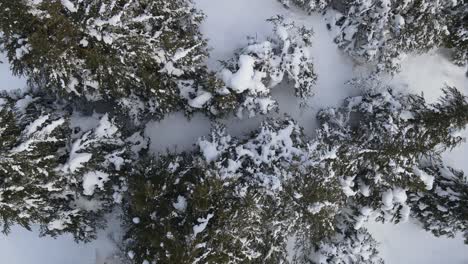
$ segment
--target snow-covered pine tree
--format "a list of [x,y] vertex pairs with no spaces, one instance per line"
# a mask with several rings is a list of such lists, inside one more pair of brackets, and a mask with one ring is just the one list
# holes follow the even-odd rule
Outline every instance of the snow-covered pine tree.
[[312,241],[308,244],[299,244],[292,252],[293,263],[298,264],[329,264],[327,263],[338,264],[365,263],[370,264],[384,264],[383,260],[379,257],[379,253],[377,248],[378,244],[373,238],[371,234],[364,227],[356,227],[353,212],[345,207],[340,209],[338,213],[335,217],[334,228],[334,232],[325,237],[320,241]]
[[339,27],[339,34],[336,39],[337,44],[355,58],[369,62],[377,63],[378,69],[393,72],[398,71],[401,58],[408,53],[426,52],[433,48],[444,46],[446,38],[455,33],[449,31],[453,12],[462,7],[464,1],[433,1],[427,0],[415,1],[370,0],[366,1],[345,1],[342,5],[342,17],[338,18],[334,24]]
[[238,115],[242,115],[243,110],[247,112],[249,116],[253,116],[258,113],[265,113],[276,108],[277,104],[271,97],[271,89],[279,84],[285,79],[291,83],[294,87],[296,96],[304,101],[314,93],[313,89],[318,76],[314,73],[313,61],[310,52],[312,41],[313,31],[305,27],[296,26],[293,22],[286,21],[281,15],[267,20],[274,25],[274,36],[265,41],[260,42],[255,38],[249,38],[249,44],[244,48],[238,51],[235,58],[228,61],[224,62],[225,69],[221,73],[221,78],[224,82],[226,87],[225,94],[232,94],[240,104],[238,111]]
[[83,128],[77,123],[70,123],[73,133],[69,135],[67,149],[63,154],[64,162],[58,165],[57,169],[60,176],[67,179],[67,186],[62,187],[62,194],[68,198],[68,206],[74,210],[54,213],[54,223],[58,226],[54,231],[51,223],[48,227],[50,233],[56,232],[61,233],[64,226],[72,230],[79,230],[81,233],[73,233],[77,239],[87,241],[94,238],[95,232],[100,228],[104,227],[105,220],[101,217],[116,205],[122,202],[123,195],[126,190],[127,174],[134,160],[141,148],[145,148],[146,140],[137,133],[126,139],[115,122],[106,114],[97,120],[97,126],[90,129]]
[[53,100],[27,95],[18,99],[7,97],[0,98],[2,107],[0,120],[2,127],[0,135],[2,139],[0,168],[1,198],[0,209],[1,223],[6,233],[12,224],[18,224],[29,229],[31,225],[36,224],[40,226],[41,235],[55,236],[64,233],[71,233],[77,240],[88,241],[94,238],[97,229],[103,226],[103,214],[109,211],[116,202],[120,202],[122,192],[125,188],[124,167],[130,166],[132,150],[137,151],[140,141],[137,133],[127,140],[121,139],[118,129],[106,115],[99,119],[95,128],[80,129],[80,123],[74,121],[78,113],[73,113]]
[[[221,180],[217,175],[207,176],[205,169],[201,164],[197,164],[191,155],[179,154],[161,157],[157,160],[149,159],[141,162],[132,174],[129,192],[129,207],[125,210],[127,217],[127,252],[130,259],[135,263],[149,263],[153,262],[170,263],[192,263],[196,261],[203,263],[224,263],[229,257],[229,253],[240,258],[255,252],[244,251],[239,243],[233,240],[229,229],[232,228],[234,213],[239,213],[238,217],[243,220],[248,210],[256,210],[248,202],[251,197],[247,197],[245,201],[225,192],[227,188],[236,183]],[[247,235],[251,230],[246,225],[244,230],[238,230]],[[233,250],[236,246],[242,248],[238,253]]]
[[123,114],[129,113],[138,119],[146,114],[160,117],[167,112],[180,109],[188,111],[193,110],[182,93],[188,84],[195,94],[214,89],[219,84],[213,74],[208,72],[203,63],[207,56],[207,45],[198,28],[203,16],[198,10],[194,9],[190,0],[125,1],[109,0],[43,0],[39,1],[19,0],[17,1],[1,1],[0,6],[0,42],[7,54],[14,73],[29,76],[32,83],[49,89],[65,98],[78,98],[88,101],[109,101],[113,107],[117,101],[117,109],[124,108]]
[[453,53],[452,58],[454,62],[458,65],[464,65],[468,64],[468,2],[464,1],[464,3],[456,9],[452,10],[450,14],[451,18],[451,23],[449,27],[450,34],[447,39],[445,45],[446,47],[451,48]]
[[446,87],[442,89],[443,94],[436,103],[431,104],[427,104],[422,96],[409,96],[410,110],[415,115],[411,122],[415,123],[415,128],[419,128],[418,133],[419,147],[424,155],[423,149],[440,147],[441,149],[436,151],[439,153],[446,149],[450,149],[458,145],[463,139],[458,132],[465,128],[468,123],[468,97],[463,94],[454,87]]
[[439,102],[432,104],[427,104],[422,96],[400,94],[391,89],[368,91],[362,96],[348,98],[340,109],[329,108],[322,111],[318,114],[322,124],[318,134],[321,140],[336,150],[337,159],[342,162],[333,165],[335,175],[341,178],[344,193],[349,196],[348,205],[355,213],[356,228],[361,226],[364,221],[368,219],[373,209],[380,220],[393,221],[405,220],[410,215],[410,208],[407,202],[408,192],[413,193],[424,190],[431,183],[429,179],[415,170],[422,158],[429,157],[439,157],[442,152],[455,146],[463,140],[456,133],[468,123],[468,99],[454,88],[445,88],[443,96]]
[[337,0],[333,1],[321,0],[278,0],[286,6],[293,4],[309,12],[331,9],[340,12],[336,16],[334,12],[329,25],[337,33],[335,41],[341,48],[358,61],[365,63],[374,63],[379,71],[385,70],[395,74],[399,69],[401,60],[406,54],[426,52],[434,48],[444,47],[453,49],[453,62],[463,65],[467,63],[467,15],[468,2],[459,0],[451,1],[438,1],[426,0],[410,1],[388,0]]
[[[40,102],[35,102],[34,109],[28,109],[37,113],[33,118],[26,114],[19,119],[14,109],[16,103],[8,97],[0,98],[1,104],[0,120],[1,154],[0,170],[1,194],[0,213],[1,217],[0,221],[4,232],[8,232],[11,225],[18,224],[29,229],[31,224],[36,222],[47,223],[50,214],[54,213],[53,205],[48,203],[47,195],[55,192],[55,187],[63,185],[63,179],[55,174],[54,170],[61,156],[55,154],[66,146],[69,130],[66,117],[58,113],[51,113],[46,109],[40,107]],[[25,97],[23,101],[17,101],[19,105],[32,97]],[[58,202],[62,199],[58,198]]]
[[429,165],[422,163],[418,172],[425,177],[432,180],[433,182],[428,190],[410,194],[409,199],[413,216],[421,222],[426,230],[431,232],[436,236],[446,236],[453,237],[459,233],[463,233],[467,238],[465,241],[468,245],[468,182],[466,177],[462,171],[446,166],[440,160],[432,161],[426,161]]
[[144,161],[137,167],[130,178],[128,203],[125,210],[127,217],[127,254],[136,263],[191,263],[195,262],[206,263],[281,263],[287,260],[286,241],[292,235],[297,235],[297,243],[319,241],[332,232],[334,216],[340,202],[339,185],[327,174],[314,174],[316,164],[326,157],[325,153],[315,152],[311,154],[300,128],[288,120],[266,122],[247,139],[242,140],[231,137],[220,127],[213,129],[211,136],[198,141],[199,151],[180,155],[167,155]]
[[334,235],[327,238],[318,243],[314,251],[309,253],[303,260],[298,260],[297,263],[329,264],[350,264],[354,263],[375,264],[383,264],[384,262],[380,256],[377,248],[378,244],[369,232],[364,228],[355,229],[352,224],[343,222],[342,217],[338,217],[341,223],[337,224],[336,231]]
[[354,263],[373,264],[382,264],[385,262],[379,257],[379,253],[377,249],[377,243],[371,235],[365,228],[357,229],[351,228],[344,232],[340,231],[330,238],[321,242],[317,249],[305,263],[322,264],[350,264]]

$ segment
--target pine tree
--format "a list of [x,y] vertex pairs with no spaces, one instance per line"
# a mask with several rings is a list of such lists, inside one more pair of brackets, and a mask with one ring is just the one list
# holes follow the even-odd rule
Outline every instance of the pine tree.
[[465,1],[462,5],[455,9],[451,11],[450,15],[451,19],[451,23],[449,27],[450,34],[446,40],[445,46],[452,49],[453,54],[452,57],[453,61],[458,65],[464,65],[468,64],[468,3]]
[[371,264],[381,264],[385,262],[380,258],[377,248],[378,244],[373,238],[371,234],[364,228],[360,226],[356,226],[353,217],[354,215],[345,207],[340,209],[338,214],[335,217],[334,228],[334,232],[325,237],[319,241],[312,241],[308,244],[302,244],[294,249],[293,263],[316,264],[334,263],[335,264],[366,263]]
[[398,70],[400,61],[405,54],[417,52],[426,52],[433,48],[444,46],[445,39],[454,33],[448,30],[451,23],[451,11],[462,7],[463,3],[455,1],[438,2],[425,0],[408,2],[384,0],[368,1],[346,1],[343,15],[335,24],[340,28],[340,32],[336,39],[339,46],[345,50],[352,56],[358,59],[362,59],[366,62],[376,62],[379,70],[394,72]]
[[[464,232],[466,237],[468,234],[468,182],[466,177],[462,171],[449,167],[445,166],[440,160],[436,161],[428,161],[429,165],[423,163],[420,165],[421,169],[419,173],[432,180],[432,182],[430,190],[410,194],[409,199],[412,211],[412,215],[422,223],[425,229],[431,232],[436,236],[445,236],[454,237],[457,233]],[[464,241],[468,244],[468,239]]]
[[28,76],[33,83],[59,94],[64,98],[73,99],[81,98],[87,101],[108,101],[112,105],[119,104],[116,109],[125,108],[124,114],[132,114],[134,118],[140,119],[147,115],[159,117],[170,111],[181,109],[190,110],[190,106],[181,94],[181,84],[190,84],[195,91],[215,89],[219,82],[208,81],[216,78],[206,68],[203,63],[207,56],[207,45],[198,28],[203,16],[198,10],[194,9],[190,0],[126,1],[104,0],[77,0],[57,1],[53,0],[35,1],[20,0],[0,2],[0,30],[2,34],[0,42],[4,47],[14,73]]
[[314,167],[323,156],[316,152],[316,159],[307,159],[315,155],[310,154],[302,131],[291,121],[272,121],[265,124],[244,141],[228,136],[222,127],[213,129],[211,136],[198,140],[199,151],[181,155],[167,155],[142,162],[132,174],[127,209],[127,243],[128,255],[136,263],[157,262],[170,263],[174,262],[183,263],[201,262],[206,263],[262,263],[266,262],[281,263],[287,260],[286,242],[291,235],[295,235],[300,243],[319,241],[333,231],[333,219],[341,199],[336,182],[324,174],[313,174],[320,169]]
[[120,202],[122,193],[126,188],[124,174],[131,162],[132,150],[138,151],[137,134],[125,140],[107,114],[97,120],[97,128],[82,128],[74,120],[77,114],[53,100],[28,95],[18,99],[3,96],[0,121],[2,125],[1,136],[2,140],[0,170],[1,197],[0,214],[4,232],[8,232],[11,225],[18,224],[28,229],[33,224],[39,225],[41,235],[56,236],[63,233],[71,233],[77,240],[88,241],[94,238],[97,230],[104,225],[103,215],[111,210],[114,205]]
[[444,47],[452,49],[454,62],[464,66],[467,62],[466,16],[468,5],[465,1],[434,1],[428,0],[408,1],[386,0],[341,0],[335,1],[315,0],[278,0],[286,6],[294,4],[310,13],[325,10],[339,11],[339,15],[332,18],[328,26],[336,32],[335,43],[359,62],[375,64],[377,71],[386,71],[393,73],[399,71],[401,61],[407,53],[423,53],[435,48]]
[[[56,188],[63,183],[61,178],[55,175],[54,170],[60,158],[56,153],[66,145],[66,136],[68,132],[66,116],[50,113],[45,109],[41,109],[38,102],[34,104],[38,109],[31,109],[35,111],[39,111],[39,115],[32,118],[25,114],[20,123],[14,109],[14,101],[8,98],[2,98],[2,108],[0,113],[1,133],[1,161],[0,166],[1,178],[1,204],[0,208],[1,222],[4,232],[8,232],[12,224],[18,224],[29,229],[32,222],[45,222],[49,219],[48,215],[54,212],[53,205],[48,203],[46,196],[50,193],[54,193]],[[57,203],[62,199],[57,198]]]
[[385,262],[379,257],[379,253],[377,249],[377,243],[365,228],[358,229],[350,228],[348,229],[339,231],[333,236],[321,242],[314,253],[307,259],[308,263],[321,264],[348,264],[355,263],[378,264],[382,264]]
[[299,27],[292,22],[286,21],[281,15],[267,20],[274,25],[274,36],[266,41],[260,42],[254,38],[250,38],[249,44],[238,52],[235,58],[229,61],[224,62],[225,68],[221,73],[221,77],[226,86],[226,93],[231,94],[239,98],[240,105],[238,109],[238,115],[242,115],[243,110],[247,112],[249,116],[253,116],[259,113],[264,114],[277,107],[276,101],[271,98],[271,89],[278,85],[284,80],[291,82],[295,90],[295,95],[303,101],[313,95],[317,76],[314,70],[310,49],[312,45],[311,40],[313,35],[313,31],[305,27]]
[[454,88],[446,88],[440,101],[430,105],[425,102],[423,97],[414,95],[406,95],[396,92],[391,89],[368,91],[362,96],[348,98],[345,102],[343,107],[336,109],[330,108],[322,111],[318,114],[322,124],[318,134],[330,148],[335,148],[340,163],[335,163],[333,167],[334,173],[340,178],[344,193],[348,196],[348,207],[354,210],[356,223],[359,227],[369,216],[369,211],[375,211],[380,220],[391,221],[399,221],[407,219],[410,213],[410,207],[407,202],[408,193],[416,193],[425,189],[430,183],[429,179],[416,170],[421,159],[429,157],[437,158],[446,150],[452,148],[461,142],[462,138],[455,133],[466,126],[468,114],[466,110],[468,105],[468,99]]

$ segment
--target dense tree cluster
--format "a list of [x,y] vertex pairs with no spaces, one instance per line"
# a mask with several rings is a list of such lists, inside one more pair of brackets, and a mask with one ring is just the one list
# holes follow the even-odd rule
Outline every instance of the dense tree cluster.
[[295,123],[288,120],[282,122],[274,121],[265,123],[245,141],[231,137],[220,127],[214,128],[210,137],[199,139],[197,152],[180,155],[168,155],[145,161],[132,173],[130,187],[130,202],[126,211],[130,228],[127,233],[130,254],[139,264],[145,261],[167,263],[254,263],[261,262],[280,263],[286,261],[288,236],[295,235],[298,244],[304,241],[318,241],[333,231],[333,220],[339,206],[339,183],[314,165],[324,157],[315,150],[311,151],[301,130]]
[[390,88],[375,87],[362,95],[346,99],[342,107],[324,109],[318,114],[321,125],[316,138],[311,139],[304,136],[299,127],[290,120],[266,122],[258,130],[243,140],[231,137],[220,127],[214,128],[210,137],[200,139],[197,144],[198,150],[188,154],[177,155],[171,154],[147,160],[133,172],[127,211],[127,245],[131,256],[136,262],[229,263],[268,261],[275,263],[288,262],[286,242],[292,238],[295,250],[294,259],[295,263],[382,263],[376,248],[376,242],[362,226],[369,219],[394,222],[405,221],[412,215],[421,221],[425,227],[436,235],[452,235],[465,231],[467,226],[466,203],[466,180],[461,172],[445,167],[435,169],[427,161],[442,163],[441,152],[459,144],[461,139],[456,133],[468,123],[468,99],[457,90],[449,87],[444,90],[445,94],[437,103],[427,104],[422,96],[402,94]]
[[451,49],[451,57],[456,64],[463,65],[468,64],[467,27],[468,2],[459,0],[451,1],[435,1],[427,0],[409,1],[387,0],[339,0],[335,1],[301,0],[279,0],[287,6],[294,4],[310,12],[328,10],[339,13],[331,17],[328,25],[336,34],[335,41],[344,51],[357,60],[363,63],[371,63],[376,65],[378,71],[387,71],[393,73],[399,70],[401,60],[407,53],[423,53],[435,48],[443,47]]
[[309,51],[311,45],[312,31],[303,27],[299,27],[279,17],[270,20],[274,25],[275,36],[268,41],[257,43],[253,39],[246,48],[242,50],[237,62],[232,62],[219,76],[209,71],[204,63],[208,56],[207,43],[198,29],[204,15],[192,7],[190,0],[154,1],[117,1],[113,0],[99,1],[30,1],[22,0],[1,3],[0,42],[7,54],[14,73],[28,76],[32,84],[72,101],[105,103],[138,122],[149,117],[160,118],[171,111],[182,110],[189,114],[195,111],[202,111],[212,116],[225,115],[235,110],[239,112],[248,110],[249,114],[266,113],[275,108],[275,102],[270,97],[270,88],[277,85],[285,76],[294,83],[297,95],[303,98],[312,95],[312,88],[317,78]]

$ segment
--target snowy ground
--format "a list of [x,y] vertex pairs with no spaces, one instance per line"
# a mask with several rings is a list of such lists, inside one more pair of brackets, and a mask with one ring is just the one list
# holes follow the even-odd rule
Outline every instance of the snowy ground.
[[11,90],[22,89],[26,87],[26,81],[22,78],[12,76],[10,72],[10,67],[5,56],[4,55],[0,53],[0,91],[3,90]]
[[[296,10],[286,10],[274,0],[195,0],[197,6],[205,12],[207,17],[202,29],[213,47],[212,56],[208,63],[213,70],[219,68],[217,60],[228,59],[234,50],[246,44],[246,35],[255,36],[261,40],[270,35],[271,27],[265,20],[277,14],[295,18],[297,22],[313,26],[315,33],[315,39],[312,53],[319,78],[315,97],[311,99],[309,109],[298,109],[296,100],[287,89],[287,86],[278,86],[274,94],[280,105],[280,115],[287,114],[295,118],[311,136],[316,126],[314,117],[317,110],[325,106],[338,105],[345,97],[358,93],[355,89],[348,87],[345,82],[362,74],[363,70],[354,67],[352,61],[343,56],[333,43],[332,39],[321,17],[305,15]],[[86,245],[76,245],[71,238],[66,236],[56,239],[44,238],[38,239],[36,232],[28,232],[15,228],[8,237],[0,236],[0,253],[7,264],[95,264],[104,264],[104,257],[113,252],[113,243],[109,235],[119,231],[114,228],[103,231],[97,241]],[[389,264],[402,264],[423,263],[427,264],[446,263],[456,264],[468,263],[468,248],[459,237],[455,239],[436,238],[420,229],[415,223],[407,223],[397,226],[372,223],[369,228],[379,242],[382,255]],[[418,93],[423,92],[427,99],[433,100],[440,95],[440,89],[445,84],[453,85],[468,92],[468,79],[464,75],[465,69],[456,67],[435,53],[409,57],[403,65],[402,73],[392,78],[387,78],[387,82]],[[179,113],[174,113],[159,123],[153,122],[147,126],[146,132],[152,139],[151,149],[155,152],[164,152],[169,149],[180,151],[189,149],[197,138],[208,133],[211,125],[207,118],[197,115],[189,121]],[[263,118],[240,120],[232,118],[219,121],[225,124],[230,132],[235,135],[240,135],[256,127]],[[465,144],[446,156],[451,164],[468,172],[468,144]],[[0,64],[0,89],[24,88],[24,80],[11,77],[6,64]]]

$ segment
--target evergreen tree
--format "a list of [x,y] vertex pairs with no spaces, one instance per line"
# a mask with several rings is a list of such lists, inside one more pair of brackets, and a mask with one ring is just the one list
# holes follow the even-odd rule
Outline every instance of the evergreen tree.
[[321,242],[315,251],[308,260],[309,263],[322,264],[350,264],[354,263],[377,264],[382,264],[385,262],[379,257],[379,253],[377,249],[377,243],[365,228],[357,229],[352,228],[338,231],[335,235]]
[[190,0],[127,1],[105,0],[74,0],[60,1],[50,0],[38,1],[21,0],[0,2],[0,30],[2,34],[0,40],[15,73],[29,76],[32,83],[49,89],[65,98],[72,99],[82,98],[86,101],[109,101],[113,105],[117,102],[117,109],[124,108],[122,113],[134,115],[137,119],[149,114],[160,117],[167,112],[180,109],[190,110],[190,106],[182,95],[181,87],[189,84],[194,91],[215,89],[218,84],[213,74],[209,73],[203,63],[207,56],[207,45],[198,28],[203,16],[199,11],[193,8]]
[[375,210],[380,220],[395,221],[406,220],[410,213],[410,208],[407,202],[408,193],[416,193],[423,190],[431,184],[431,180],[420,173],[416,170],[421,159],[428,157],[438,158],[442,152],[455,146],[463,140],[455,133],[466,125],[468,114],[466,110],[468,105],[468,99],[454,88],[445,88],[445,93],[440,101],[430,105],[425,102],[423,97],[414,95],[404,95],[396,92],[391,89],[380,91],[376,90],[367,92],[362,96],[348,98],[345,102],[344,106],[338,109],[325,109],[318,114],[322,124],[319,135],[330,148],[336,149],[337,156],[341,163],[335,163],[333,169],[336,174],[340,178],[344,193],[349,197],[347,206],[355,212],[356,226],[361,226],[362,222],[369,218],[370,211]]
[[320,240],[333,230],[333,219],[341,198],[337,184],[325,174],[313,174],[320,169],[313,167],[324,157],[316,152],[317,160],[312,161],[304,136],[298,127],[291,121],[278,122],[272,121],[264,124],[247,139],[241,140],[231,137],[220,127],[214,129],[210,137],[199,139],[199,151],[181,155],[168,155],[142,162],[132,174],[127,209],[127,245],[129,256],[136,263],[160,262],[165,263],[241,263],[283,263],[287,261],[286,241],[292,234],[298,238],[296,244]]
[[322,264],[328,263],[343,264],[358,263],[381,264],[385,262],[380,258],[377,248],[377,243],[366,229],[362,227],[356,227],[353,215],[346,207],[341,209],[335,218],[334,227],[334,232],[320,241],[313,241],[309,245],[305,244],[300,245],[294,249],[293,263]]
[[237,97],[239,97],[240,105],[238,109],[238,115],[242,115],[242,111],[246,110],[250,117],[258,113],[264,114],[277,107],[276,101],[271,98],[271,89],[278,85],[285,79],[293,84],[296,96],[304,101],[313,94],[317,76],[314,70],[312,58],[310,52],[313,31],[304,27],[300,27],[291,22],[285,21],[284,17],[278,16],[267,20],[274,25],[274,36],[266,41],[260,42],[254,38],[250,38],[248,46],[240,50],[234,59],[224,62],[225,68],[221,73],[221,77],[226,86],[226,93],[233,94]]
[[[14,101],[8,98],[2,98],[2,108],[0,113],[1,133],[1,161],[0,165],[1,195],[1,203],[0,207],[1,221],[4,232],[8,232],[11,225],[18,224],[29,229],[31,223],[41,221],[45,223],[49,219],[48,215],[54,213],[53,205],[49,203],[47,197],[49,193],[53,193],[57,187],[62,185],[62,179],[54,174],[54,170],[59,160],[59,155],[54,155],[67,144],[66,136],[69,132],[67,125],[68,119],[59,113],[52,114],[35,102],[33,111],[39,111],[38,115],[31,119],[25,112],[24,121],[20,122],[14,110]],[[62,198],[57,198],[57,203],[61,202]]]
[[340,0],[336,1],[316,0],[278,0],[288,7],[292,3],[309,12],[331,9],[340,13],[332,18],[328,26],[336,32],[335,43],[360,63],[374,63],[378,71],[387,71],[395,74],[399,69],[401,61],[407,53],[424,53],[434,48],[445,47],[453,50],[453,61],[458,64],[463,65],[467,63],[467,13],[468,3],[464,1],[437,1],[427,0],[409,1],[387,0]]
[[446,42],[445,46],[452,49],[453,53],[452,58],[454,62],[458,65],[464,65],[468,64],[468,2],[464,1],[463,5],[451,11],[450,15],[451,19],[451,23],[449,27],[450,34]]
[[78,240],[88,241],[94,238],[96,232],[104,223],[103,214],[109,211],[115,203],[119,203],[121,199],[121,192],[125,190],[125,179],[122,174],[131,163],[131,152],[137,144],[134,136],[127,140],[123,139],[115,124],[105,115],[97,121],[97,127],[89,129],[81,129],[74,119],[78,113],[72,113],[53,100],[28,95],[16,100],[9,97],[3,97],[0,121],[2,125],[1,134],[0,191],[1,202],[0,209],[1,222],[4,232],[8,232],[11,225],[18,224],[28,229],[33,224],[38,224],[42,235],[55,236],[64,233],[70,233]]
[[452,10],[456,10],[463,5],[462,1],[435,1],[425,0],[408,2],[385,0],[370,0],[368,1],[345,1],[343,16],[336,23],[340,32],[336,39],[337,44],[353,57],[369,62],[376,62],[379,70],[386,70],[393,72],[399,69],[399,63],[404,54],[418,52],[426,52],[433,48],[444,46],[446,39],[455,33],[449,31]]
[[[409,196],[409,202],[411,205],[412,215],[422,223],[425,229],[431,232],[436,236],[445,236],[454,237],[457,233],[464,232],[468,237],[468,182],[466,177],[463,172],[446,166],[440,161],[431,161],[429,165],[421,164],[422,169],[418,172],[433,181],[430,190],[413,193]],[[468,244],[468,239],[464,241]]]

